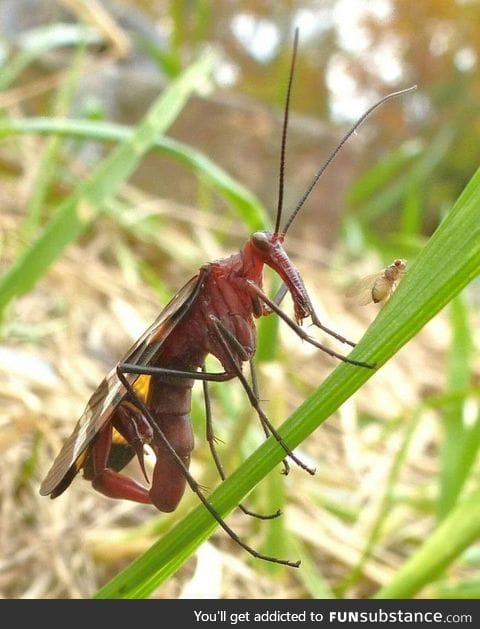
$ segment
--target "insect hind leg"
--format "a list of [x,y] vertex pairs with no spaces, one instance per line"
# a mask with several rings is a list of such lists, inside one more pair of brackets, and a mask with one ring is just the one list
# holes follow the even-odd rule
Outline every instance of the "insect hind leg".
[[107,464],[112,443],[112,425],[107,424],[100,432],[96,441],[92,448],[91,457],[91,467],[88,471],[85,467],[84,477],[90,481],[95,490],[110,498],[131,500],[132,501],[144,504],[152,504],[148,491],[134,480],[118,472],[108,468]]
[[[145,403],[137,396],[133,387],[126,377],[126,373],[144,373],[149,376],[160,372],[154,368],[149,368],[141,366],[124,364],[117,366],[117,376],[125,388],[130,398],[135,401],[144,417],[149,421],[159,439],[182,472],[187,483],[219,526],[228,534],[230,538],[255,558],[292,567],[299,567],[300,561],[291,561],[269,556],[259,552],[247,544],[229,527],[204,494],[200,486],[190,473],[183,461],[172,446],[164,433],[158,425]],[[194,372],[198,379],[209,379],[202,376],[208,375],[200,372]],[[228,374],[220,374],[220,380],[235,377]],[[191,377],[191,375],[186,376],[184,372],[179,372],[182,377]],[[169,371],[164,369],[159,369],[164,373]],[[170,370],[171,376],[173,370]]]
[[[206,439],[213,459],[218,472],[223,482],[226,478],[226,475],[215,445],[216,441],[213,429],[213,425],[209,392],[207,379],[202,381],[205,405],[206,425]],[[281,515],[281,509],[271,514],[260,514],[250,510],[240,503],[238,506],[241,511],[249,516],[264,520],[273,519]],[[202,366],[202,372],[206,373],[205,366]]]

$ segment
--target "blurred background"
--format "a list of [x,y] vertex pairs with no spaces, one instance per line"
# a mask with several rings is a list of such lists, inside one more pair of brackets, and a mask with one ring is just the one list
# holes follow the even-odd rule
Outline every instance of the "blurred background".
[[[39,484],[98,383],[202,263],[236,252],[252,231],[274,219],[282,119],[294,27],[301,29],[287,146],[285,208],[291,210],[349,126],[381,96],[417,84],[417,90],[385,104],[353,136],[316,187],[288,235],[287,249],[301,272],[322,322],[357,341],[379,311],[377,305],[359,306],[347,301],[346,291],[359,277],[379,271],[397,257],[413,261],[477,168],[480,156],[480,7],[477,1],[346,0],[194,2],[45,0],[1,0],[0,5],[0,271],[5,272],[55,215],[56,207],[111,149],[99,132],[73,138],[75,124],[64,137],[32,132],[28,122],[67,117],[90,122],[135,126],[165,87],[208,48],[216,52],[214,70],[167,132],[169,136],[213,162],[203,169],[194,166],[188,151],[149,153],[121,190],[30,290],[8,304],[0,327],[0,595],[7,598],[89,597],[197,503],[188,492],[176,513],[161,516],[151,507],[105,499],[80,478],[55,502],[38,495]],[[469,487],[479,483],[478,448],[480,443],[478,333],[479,284],[474,282],[302,446],[298,453],[318,470],[314,478],[294,468],[286,479],[277,470],[250,495],[247,505],[265,513],[282,506],[286,515],[270,525],[233,513],[228,523],[254,546],[278,556],[302,557],[303,569],[296,571],[255,563],[220,531],[153,595],[157,597],[257,598],[370,597],[389,580]],[[333,360],[308,348],[282,327],[260,333],[275,335],[274,351],[261,348],[259,371],[262,394],[269,415],[278,426],[336,366]],[[226,470],[233,470],[263,439],[240,388],[230,383],[213,388],[216,429]],[[480,546],[469,547],[420,594],[426,597],[479,597]],[[203,485],[214,487],[217,481],[204,436],[201,388],[193,394],[192,418],[198,439],[191,470]],[[466,442],[454,438],[457,422],[469,428]],[[215,180],[214,165],[226,172]]]

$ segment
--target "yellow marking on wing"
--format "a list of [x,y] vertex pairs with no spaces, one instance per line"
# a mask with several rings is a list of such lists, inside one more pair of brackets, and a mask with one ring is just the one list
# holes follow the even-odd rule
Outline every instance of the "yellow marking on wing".
[[88,450],[85,450],[78,456],[74,464],[77,474],[79,470],[83,467],[87,454]]
[[112,434],[112,443],[119,445],[128,445],[128,443],[122,435],[114,428],[113,427]]
[[147,403],[150,386],[151,376],[147,375],[140,375],[137,379],[133,385],[134,390],[137,395],[142,401],[142,402]]

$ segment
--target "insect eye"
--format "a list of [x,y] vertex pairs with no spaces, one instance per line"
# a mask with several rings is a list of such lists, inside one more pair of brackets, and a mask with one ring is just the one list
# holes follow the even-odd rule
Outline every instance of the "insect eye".
[[252,234],[251,239],[253,243],[259,250],[264,251],[268,251],[270,244],[270,240],[268,236],[265,232],[256,232]]

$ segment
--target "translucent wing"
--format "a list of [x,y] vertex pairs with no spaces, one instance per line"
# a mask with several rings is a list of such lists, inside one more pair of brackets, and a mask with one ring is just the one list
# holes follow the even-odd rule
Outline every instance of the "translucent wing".
[[[40,494],[55,497],[64,491],[83,465],[87,448],[101,429],[111,418],[115,410],[125,396],[125,389],[118,379],[115,366],[103,380],[91,397],[73,432],[64,444],[40,488]],[[192,278],[174,297],[163,310],[154,322],[136,342],[120,362],[148,366],[169,335],[196,299],[206,273],[203,269],[200,274]],[[127,374],[127,379],[132,384],[141,376],[134,374]]]
[[346,297],[352,300],[359,305],[366,305],[374,300],[372,292],[375,285],[383,276],[383,270],[381,272],[365,276],[352,286],[346,293]]

